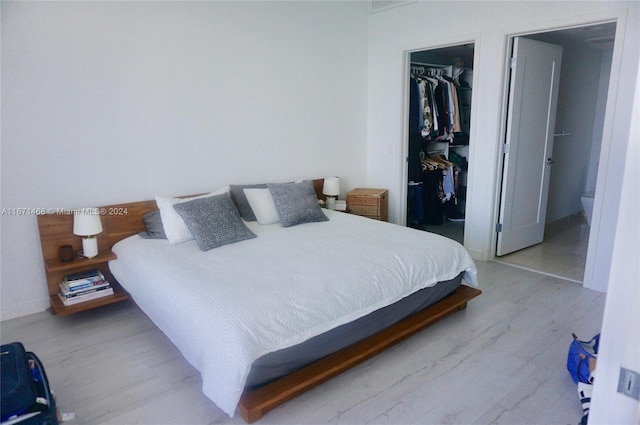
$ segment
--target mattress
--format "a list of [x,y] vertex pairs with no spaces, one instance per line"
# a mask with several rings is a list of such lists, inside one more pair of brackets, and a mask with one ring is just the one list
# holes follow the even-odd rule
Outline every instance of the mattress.
[[287,375],[328,355],[338,351],[389,327],[403,319],[445,298],[461,285],[462,273],[455,278],[420,290],[390,305],[374,311],[365,316],[316,336],[297,345],[267,354],[254,361],[246,382],[246,388],[254,389]]
[[401,300],[418,291],[455,278],[461,274],[468,284],[477,286],[475,265],[465,249],[455,241],[433,234],[339,212],[326,211],[329,221],[284,228],[277,224],[263,225],[253,222],[247,224],[258,237],[204,252],[200,251],[194,240],[172,246],[165,240],[148,240],[135,235],[116,243],[112,249],[118,258],[109,263],[111,271],[140,307],[181,351],[184,356],[202,375],[203,392],[231,417],[234,413],[254,362],[265,355],[295,346]]

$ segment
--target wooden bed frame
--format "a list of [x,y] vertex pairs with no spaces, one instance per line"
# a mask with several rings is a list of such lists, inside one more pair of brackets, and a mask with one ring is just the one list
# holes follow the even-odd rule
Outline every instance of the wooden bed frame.
[[[292,373],[257,389],[244,391],[238,406],[241,415],[246,422],[251,423],[262,417],[265,413],[306,391],[339,374],[359,364],[430,325],[457,311],[465,309],[468,301],[481,294],[480,290],[463,285],[448,297],[406,318],[392,326]],[[109,252],[114,244],[123,239],[146,229],[142,218],[144,214],[158,209],[154,200],[104,206],[102,211],[113,212],[102,215],[103,232],[98,237],[99,250]],[[38,217],[38,222],[43,254],[46,263],[57,257],[60,244],[73,244],[75,249],[80,239],[72,233],[73,216],[68,214],[46,214]],[[313,180],[318,199],[324,199],[322,192],[323,179]],[[54,291],[57,284],[53,284]]]

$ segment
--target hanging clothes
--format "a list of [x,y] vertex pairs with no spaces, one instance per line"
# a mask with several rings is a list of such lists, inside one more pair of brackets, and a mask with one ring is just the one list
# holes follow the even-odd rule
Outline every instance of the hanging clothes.
[[423,137],[426,137],[434,131],[434,116],[432,106],[432,89],[430,83],[424,79],[418,79],[418,84],[420,99],[420,104],[423,117],[423,124],[420,130]]
[[422,108],[418,84],[418,80],[412,77],[410,80],[410,94],[409,117],[409,133],[419,133],[423,126],[421,117],[422,113]]
[[[443,74],[442,68],[412,65],[412,74],[410,79],[409,136],[409,146],[408,171],[409,177],[407,222],[413,224],[442,224],[445,219],[461,217],[457,196],[458,174],[461,170],[460,165],[449,161],[444,155],[428,153],[428,149],[433,146],[431,142],[442,142],[454,144],[456,135],[462,131],[458,88],[461,71],[454,72],[453,78]],[[449,150],[445,149],[443,154]]]
[[[439,68],[420,67],[412,64],[412,69],[415,73],[411,78],[411,92],[418,91],[415,102],[412,101],[412,108],[420,108],[421,115],[412,110],[411,115],[414,119],[413,123],[419,127],[422,137],[426,140],[448,141],[454,143],[455,134],[462,132],[460,104],[458,89],[461,70],[456,70],[454,78],[443,76]],[[420,75],[416,74],[419,69]]]
[[[470,104],[469,88],[459,90],[461,69],[412,64],[411,68],[409,142],[408,172],[410,181],[408,189],[407,222],[413,225],[423,224],[430,225],[443,224],[445,220],[464,221],[464,202],[466,187],[460,185],[459,174],[468,167],[466,160],[447,147],[443,148],[441,143],[456,144],[456,139],[468,143],[468,132],[464,133],[461,95],[464,91],[466,105]],[[446,156],[451,155],[452,162]]]
[[456,85],[451,80],[450,84],[449,84],[452,96],[452,105],[453,113],[452,132],[455,133],[461,133],[462,129],[460,118],[460,112],[458,92]]
[[423,184],[422,188],[424,211],[424,215],[423,224],[442,224],[445,217],[450,218],[460,218],[458,200],[456,195],[457,181],[457,176],[460,169],[456,164],[446,159],[443,155],[438,154],[424,155],[424,152],[420,159],[423,176],[422,180]]
[[422,182],[419,183],[411,181],[409,183],[408,190],[407,221],[410,225],[414,225],[422,223],[424,216],[424,209],[422,188],[423,184]]
[[441,201],[442,191],[442,172],[433,171],[424,173],[424,179],[422,187],[422,195],[424,209],[423,224],[438,225],[443,224],[444,220],[444,212],[443,205]]
[[408,165],[408,169],[409,179],[418,182],[422,180],[420,161],[420,153],[422,149],[422,141],[421,130],[424,125],[420,91],[417,78],[410,78],[410,96],[409,119],[409,128]]

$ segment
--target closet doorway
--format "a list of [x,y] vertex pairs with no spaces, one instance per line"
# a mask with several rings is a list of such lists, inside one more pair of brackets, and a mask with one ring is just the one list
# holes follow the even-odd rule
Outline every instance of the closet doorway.
[[531,270],[582,283],[584,278],[589,239],[591,210],[595,193],[604,121],[616,26],[614,21],[534,34],[521,35],[512,39],[523,38],[562,46],[562,59],[552,152],[542,160],[550,160],[551,172],[544,226],[544,238],[542,242],[502,256],[496,256],[495,260]]
[[407,139],[407,203],[406,220],[407,226],[446,236],[463,244],[465,220],[467,177],[469,162],[469,150],[474,48],[473,42],[457,45],[412,52],[410,56],[409,119]]

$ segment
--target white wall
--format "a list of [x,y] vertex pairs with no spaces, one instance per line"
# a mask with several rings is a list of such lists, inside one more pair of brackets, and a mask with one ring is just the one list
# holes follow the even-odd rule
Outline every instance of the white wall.
[[[581,196],[584,193],[589,172],[589,162],[593,143],[600,145],[604,118],[604,108],[598,109],[602,115],[596,116],[598,108],[598,86],[601,72],[602,52],[595,49],[569,45],[563,46],[563,52],[555,131],[557,133],[565,132],[571,134],[564,137],[555,137],[552,157],[556,161],[552,166],[546,219],[548,223],[582,211]],[[594,137],[595,128],[600,129],[600,138]],[[597,168],[592,172],[597,174]],[[595,191],[595,178],[593,187]]]
[[[634,139],[630,138],[630,130],[633,116],[632,109],[634,98],[634,88],[639,67],[638,61],[640,46],[640,4],[636,2],[628,9],[619,11],[618,26],[616,30],[616,40],[612,57],[611,77],[609,83],[609,87],[600,156],[599,160],[594,207],[584,279],[584,287],[606,292],[608,288],[616,233],[615,230],[622,198],[621,190],[626,153],[629,143],[634,143]],[[610,284],[620,284],[616,280]]]
[[[232,183],[266,182],[340,175],[344,191],[366,183],[367,2],[2,2],[0,11],[2,15],[2,159],[2,208],[68,208],[152,199],[154,194],[177,195],[205,192]],[[46,309],[48,302],[35,215],[15,216],[2,215],[1,316],[2,320]]]
[[[594,191],[596,187],[599,162],[604,122],[596,121],[594,128],[588,170],[587,179],[585,187],[585,191]],[[602,53],[600,79],[598,83],[598,96],[596,102],[596,115],[605,115],[605,110],[609,84],[609,79],[611,72],[612,51],[608,50]]]
[[589,419],[590,425],[632,424],[637,425],[640,421],[640,402],[617,392],[620,367],[640,372],[640,261],[640,195],[640,108],[640,74],[634,86],[626,87],[631,93],[635,92],[635,101],[633,106],[628,149],[625,151],[624,180],[610,278],[610,282],[625,282],[625,284],[611,285],[607,294],[593,396]]

